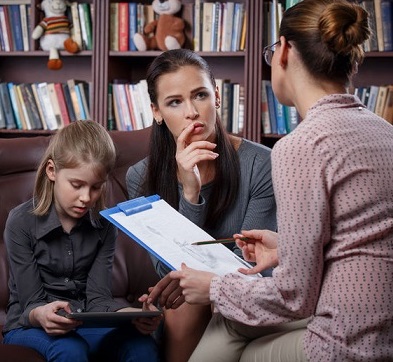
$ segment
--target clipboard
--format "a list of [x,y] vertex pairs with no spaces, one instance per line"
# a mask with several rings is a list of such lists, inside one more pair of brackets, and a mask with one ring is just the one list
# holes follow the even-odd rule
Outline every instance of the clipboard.
[[201,240],[215,240],[212,236],[177,211],[158,195],[154,195],[146,197],[141,197],[117,204],[115,207],[100,211],[101,215],[110,221],[132,239],[156,257],[172,270],[180,270],[183,262],[188,266],[195,269],[212,272],[218,275],[234,273],[246,278],[262,277],[258,274],[249,276],[238,272],[239,268],[248,268],[252,266],[243,260],[222,244],[196,245],[191,244]]
[[131,311],[129,312],[76,312],[63,314],[66,318],[78,320],[83,322],[82,327],[116,327],[129,324],[131,323],[132,319],[139,318],[151,318],[162,315],[162,311]]

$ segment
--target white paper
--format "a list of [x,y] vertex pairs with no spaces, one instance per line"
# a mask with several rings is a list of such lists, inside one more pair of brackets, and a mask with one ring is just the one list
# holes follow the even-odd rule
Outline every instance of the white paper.
[[213,272],[219,275],[223,275],[229,273],[235,273],[245,276],[237,271],[238,268],[242,268],[249,267],[249,264],[244,261],[222,244],[195,245],[191,245],[193,242],[205,240],[215,240],[211,236],[178,212],[162,199],[151,203],[152,208],[144,211],[127,216],[122,212],[117,212],[110,215],[121,227],[124,231],[139,240],[142,245],[173,269],[180,270],[183,262],[189,267],[200,270]]

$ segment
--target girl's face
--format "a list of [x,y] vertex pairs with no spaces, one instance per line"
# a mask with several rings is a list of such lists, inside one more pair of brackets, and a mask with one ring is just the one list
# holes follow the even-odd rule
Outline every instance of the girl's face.
[[185,128],[192,123],[196,124],[194,131],[189,140],[190,143],[196,141],[205,140],[214,141],[215,137],[216,109],[216,102],[219,102],[219,98],[218,91],[214,88],[208,75],[197,67],[193,66],[185,66],[174,72],[162,75],[158,78],[156,87],[157,97],[157,107],[152,106],[153,113],[156,120],[163,120],[176,140]]
[[49,160],[47,165],[46,172],[49,179],[54,182],[54,200],[57,213],[60,220],[65,230],[69,231],[76,225],[77,221],[85,215],[95,204],[102,194],[103,188],[107,180],[107,174],[100,169],[97,165],[83,164],[75,168],[68,168],[56,170],[53,160]]

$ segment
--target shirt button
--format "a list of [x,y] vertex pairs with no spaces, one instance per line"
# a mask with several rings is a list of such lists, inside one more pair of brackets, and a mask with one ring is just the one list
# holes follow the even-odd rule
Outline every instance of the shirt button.
[[68,251],[68,255],[72,255],[72,251]]
[[70,282],[69,281],[69,278],[65,278],[64,281],[66,283]]

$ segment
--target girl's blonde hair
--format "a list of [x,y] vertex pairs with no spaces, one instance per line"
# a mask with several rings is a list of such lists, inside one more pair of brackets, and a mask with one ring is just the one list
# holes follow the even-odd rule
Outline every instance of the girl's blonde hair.
[[[92,121],[76,121],[61,129],[53,136],[37,170],[34,191],[34,202],[35,200],[34,214],[42,216],[46,214],[54,200],[54,183],[48,177],[46,173],[46,168],[49,160],[52,160],[57,171],[66,168],[74,168],[84,164],[90,163],[108,174],[112,171],[115,165],[116,157],[116,151],[112,140],[105,128],[96,122]],[[101,196],[91,211],[94,218],[98,218],[98,212],[105,207],[105,198],[106,194],[104,186]]]

